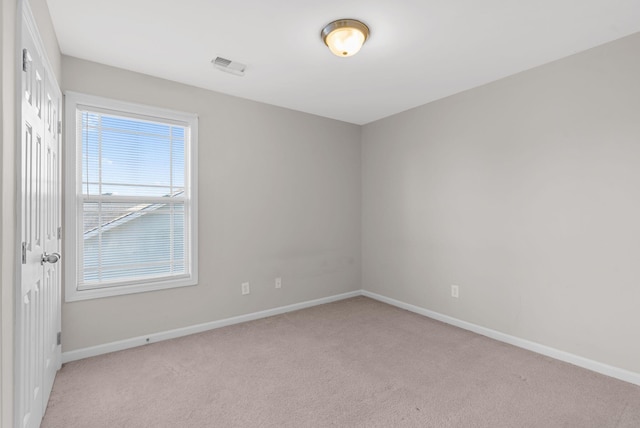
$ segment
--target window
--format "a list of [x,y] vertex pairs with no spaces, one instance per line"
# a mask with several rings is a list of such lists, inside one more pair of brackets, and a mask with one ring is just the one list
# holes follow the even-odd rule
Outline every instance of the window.
[[66,92],[66,213],[65,221],[66,301],[72,301],[197,284],[197,229],[196,180],[197,116],[75,93]]

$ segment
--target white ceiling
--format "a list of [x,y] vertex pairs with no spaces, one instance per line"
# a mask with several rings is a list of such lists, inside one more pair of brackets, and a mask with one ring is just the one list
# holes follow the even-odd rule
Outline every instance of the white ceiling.
[[[47,0],[62,53],[81,58],[249,99],[357,124],[364,124],[640,31],[640,0],[258,0]],[[334,57],[319,38],[324,25],[338,18],[355,18],[364,22],[371,28],[371,37],[356,56],[349,58]],[[210,62],[218,55],[248,65],[245,77],[239,77],[216,70]]]

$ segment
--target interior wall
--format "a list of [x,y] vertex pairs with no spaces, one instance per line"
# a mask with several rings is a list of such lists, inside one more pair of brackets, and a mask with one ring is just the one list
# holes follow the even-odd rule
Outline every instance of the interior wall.
[[[199,282],[196,286],[63,304],[63,352],[138,336],[221,319],[360,289],[360,127],[345,123],[246,100],[69,57],[62,56],[63,89],[199,114]],[[250,282],[251,295],[241,296],[241,282]],[[274,280],[282,276],[282,289],[275,289]]]
[[[489,328],[624,369],[640,373],[640,341],[636,340],[640,317],[638,306],[640,299],[640,155],[640,33],[367,125],[363,129],[362,162],[363,176],[363,287],[367,290]],[[450,285],[459,285],[460,298],[451,298]]]
[[1,174],[1,194],[0,203],[1,207],[0,248],[0,385],[0,426],[4,428],[13,427],[13,391],[14,291],[14,269],[15,257],[14,253],[15,207],[14,147],[15,135],[15,94],[14,87],[16,2],[12,0],[3,0],[0,9],[0,71],[1,75],[0,86],[0,133],[2,140],[2,149],[0,153],[2,169]]
[[[1,104],[0,108],[2,144],[1,159],[2,170],[1,199],[1,251],[0,255],[1,271],[1,283],[0,304],[1,308],[0,349],[0,427],[13,427],[13,394],[14,316],[15,297],[14,292],[16,273],[16,249],[15,234],[17,222],[16,217],[16,184],[16,85],[16,34],[20,20],[18,0],[2,0],[0,11],[1,74],[0,93]],[[61,76],[59,47],[50,17],[46,0],[30,0],[28,3],[35,18],[48,59],[58,80]]]

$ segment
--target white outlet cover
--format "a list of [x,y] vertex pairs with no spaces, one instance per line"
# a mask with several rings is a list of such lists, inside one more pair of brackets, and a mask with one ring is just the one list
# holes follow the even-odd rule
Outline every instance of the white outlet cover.
[[275,288],[279,289],[280,288],[282,287],[282,279],[281,277],[277,277],[275,280]]
[[451,285],[451,296],[455,298],[459,298],[459,286],[457,285]]
[[246,282],[241,284],[241,290],[243,295],[251,294],[250,293],[250,286],[249,282]]

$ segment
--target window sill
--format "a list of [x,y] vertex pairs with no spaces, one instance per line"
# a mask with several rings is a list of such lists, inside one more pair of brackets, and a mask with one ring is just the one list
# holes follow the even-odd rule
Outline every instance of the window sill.
[[171,280],[143,283],[133,285],[129,284],[123,285],[116,285],[102,288],[86,289],[79,290],[75,289],[65,295],[65,302],[70,302],[110,297],[154,291],[191,286],[197,285],[197,278],[190,277],[177,280]]

